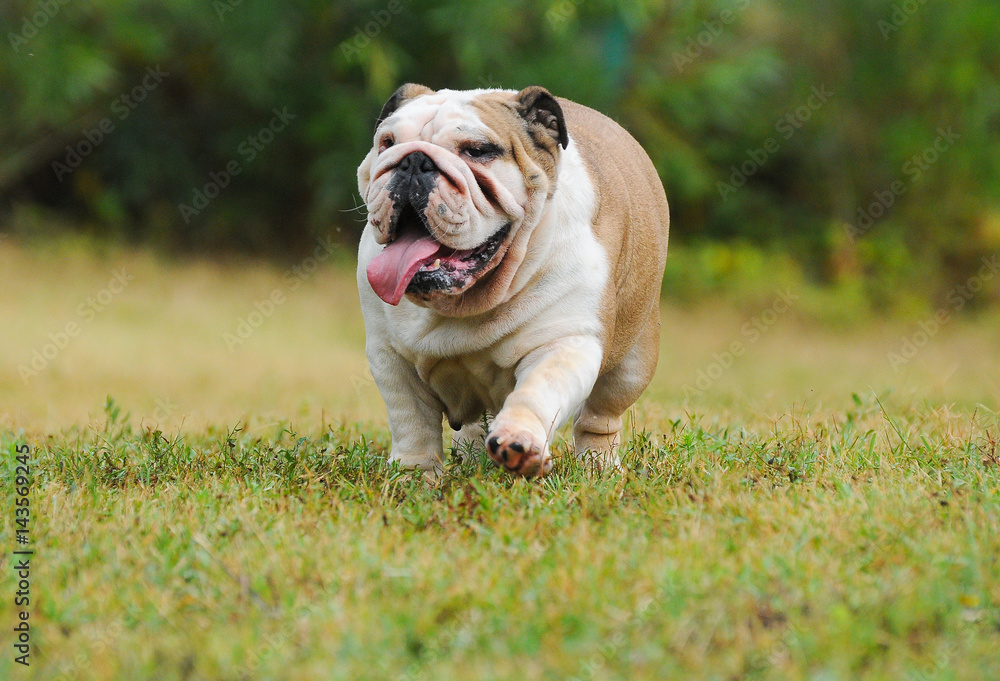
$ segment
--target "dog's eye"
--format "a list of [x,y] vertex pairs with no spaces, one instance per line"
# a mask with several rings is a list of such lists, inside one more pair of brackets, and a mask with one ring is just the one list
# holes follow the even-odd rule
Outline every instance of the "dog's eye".
[[498,145],[489,143],[483,144],[474,144],[464,147],[461,152],[472,159],[481,160],[486,160],[500,156],[502,154],[502,150]]
[[387,135],[381,139],[379,145],[379,153],[383,152],[387,149],[394,145],[394,140],[391,135]]

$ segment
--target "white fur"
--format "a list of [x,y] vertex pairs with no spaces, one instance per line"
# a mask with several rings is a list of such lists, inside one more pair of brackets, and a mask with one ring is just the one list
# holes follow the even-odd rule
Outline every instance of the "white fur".
[[[598,312],[609,274],[608,257],[592,232],[595,204],[594,185],[572,138],[559,159],[556,189],[533,229],[526,256],[515,275],[508,299],[487,313],[473,317],[446,317],[404,299],[393,307],[377,297],[366,280],[366,266],[380,251],[371,223],[366,228],[359,247],[358,282],[367,335],[367,351],[373,375],[386,403],[393,442],[391,459],[430,470],[440,468],[443,459],[442,414],[467,423],[479,415],[468,413],[470,406],[496,414],[491,433],[506,428],[529,432],[547,445],[553,430],[570,418],[590,393],[597,378],[602,358]],[[444,92],[418,98],[396,111],[400,118],[434,139],[456,124],[475,124],[466,104],[480,92]]]

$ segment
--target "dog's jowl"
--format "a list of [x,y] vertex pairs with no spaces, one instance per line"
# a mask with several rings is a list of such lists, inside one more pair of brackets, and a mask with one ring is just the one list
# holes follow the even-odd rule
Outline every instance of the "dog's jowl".
[[359,186],[369,216],[359,248],[358,280],[371,370],[386,405],[392,440],[391,459],[436,473],[443,468],[442,421],[451,424],[454,447],[486,449],[493,461],[519,476],[542,475],[551,469],[549,447],[553,431],[572,418],[576,454],[614,467],[623,414],[649,383],[657,362],[660,324],[658,301],[667,250],[669,215],[665,193],[648,155],[624,129],[600,113],[532,86],[522,90],[435,91],[408,83],[391,96],[377,121],[373,147],[358,169]]

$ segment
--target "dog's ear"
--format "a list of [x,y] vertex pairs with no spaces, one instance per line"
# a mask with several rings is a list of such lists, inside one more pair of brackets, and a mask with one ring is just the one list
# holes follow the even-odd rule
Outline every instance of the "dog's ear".
[[538,86],[529,86],[517,94],[518,111],[528,124],[529,130],[534,138],[537,133],[548,135],[565,149],[568,145],[568,134],[562,109],[555,97],[545,88]]
[[383,121],[391,115],[403,104],[407,101],[418,96],[428,94],[432,94],[434,91],[425,86],[413,83],[408,83],[399,87],[384,105],[376,122],[376,129],[381,125]]

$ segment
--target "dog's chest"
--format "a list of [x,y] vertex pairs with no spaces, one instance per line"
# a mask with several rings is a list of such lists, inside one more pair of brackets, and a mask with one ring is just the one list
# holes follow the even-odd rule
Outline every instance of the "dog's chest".
[[419,358],[416,365],[419,377],[441,401],[445,408],[445,414],[452,425],[465,424],[479,420],[484,411],[498,412],[507,396],[515,387],[515,374],[513,366],[500,366],[490,352],[481,352],[455,357],[443,358],[429,357]]

